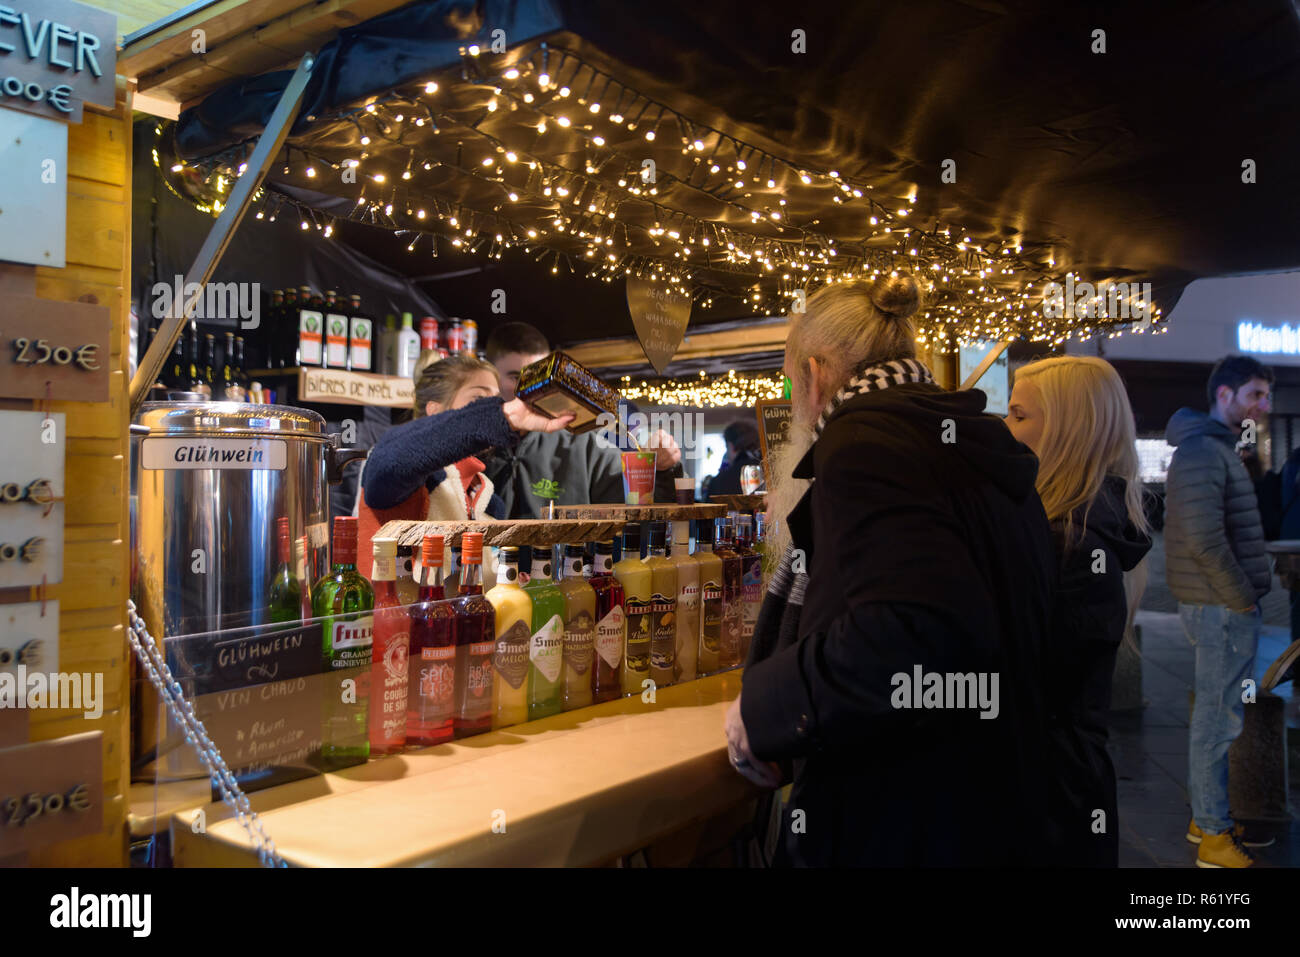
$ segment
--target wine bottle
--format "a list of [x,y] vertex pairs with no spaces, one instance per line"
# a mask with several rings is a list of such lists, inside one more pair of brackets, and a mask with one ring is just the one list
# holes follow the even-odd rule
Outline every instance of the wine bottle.
[[488,731],[494,726],[495,689],[498,683],[494,671],[497,629],[495,607],[482,592],[482,533],[464,532],[462,536],[460,593],[453,605],[456,616],[454,627],[456,647],[456,712],[454,723],[456,737],[460,738]]
[[235,336],[235,357],[234,370],[235,382],[241,401],[247,402],[249,398],[249,382],[245,365],[245,343],[242,336]]
[[622,586],[613,574],[613,541],[596,542],[590,581],[596,599],[593,674],[593,702],[598,703],[619,698],[623,693],[622,663],[627,637],[627,622],[623,607],[624,597]]
[[369,754],[368,727],[369,676],[373,639],[374,615],[374,593],[369,582],[356,571],[357,519],[348,515],[334,518],[333,564],[331,570],[312,586],[312,615],[322,621],[322,644],[327,683],[321,757],[326,767],[331,769],[365,762]]
[[452,603],[445,599],[443,580],[444,538],[440,535],[425,535],[421,548],[419,601],[411,607],[410,672],[407,701],[407,742],[414,746],[432,746],[451,740],[455,732],[456,696],[456,651],[455,630],[456,614]]
[[277,520],[277,551],[279,563],[269,591],[268,617],[271,622],[293,622],[301,620],[303,608],[300,582],[295,570],[291,547],[288,517],[282,517]]
[[271,292],[266,314],[263,318],[262,329],[262,340],[265,345],[265,367],[269,369],[282,368],[281,355],[283,350],[282,341],[283,337],[281,321],[284,313],[284,294],[282,290],[276,289]]
[[234,333],[228,330],[224,335],[225,340],[222,358],[220,376],[218,382],[219,397],[226,400],[235,401],[241,401],[235,373],[235,352]]

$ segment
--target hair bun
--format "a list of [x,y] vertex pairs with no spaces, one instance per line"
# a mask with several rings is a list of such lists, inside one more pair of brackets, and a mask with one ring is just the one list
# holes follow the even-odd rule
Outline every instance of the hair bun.
[[888,318],[898,320],[906,319],[918,310],[920,303],[920,289],[915,279],[909,273],[901,273],[896,276],[884,276],[871,285],[869,296],[874,306]]

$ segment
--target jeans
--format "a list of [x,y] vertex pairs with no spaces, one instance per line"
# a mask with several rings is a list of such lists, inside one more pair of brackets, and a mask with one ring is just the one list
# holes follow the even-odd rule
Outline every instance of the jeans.
[[1189,731],[1189,759],[1188,788],[1193,820],[1206,834],[1218,834],[1232,827],[1229,804],[1229,746],[1242,730],[1244,711],[1242,682],[1253,675],[1261,618],[1259,606],[1251,613],[1239,613],[1222,606],[1180,604],[1179,613],[1184,629],[1195,650],[1195,698]]

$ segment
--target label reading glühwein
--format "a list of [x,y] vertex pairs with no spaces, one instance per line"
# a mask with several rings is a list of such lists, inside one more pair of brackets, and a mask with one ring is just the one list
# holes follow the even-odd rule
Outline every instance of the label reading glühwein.
[[584,608],[565,625],[563,638],[565,663],[578,675],[585,674],[591,666],[595,633],[593,618]]
[[518,620],[509,630],[497,638],[494,659],[495,670],[512,688],[517,689],[521,687],[528,674],[531,635],[528,627],[522,620]]
[[625,604],[626,624],[626,665],[629,671],[649,674],[652,632],[651,603],[629,598]]
[[719,651],[723,621],[723,592],[720,583],[709,581],[704,583],[701,589],[702,611],[702,639],[705,648],[711,652]]
[[657,670],[672,670],[675,661],[677,605],[675,597],[667,597],[656,592],[652,597],[650,602],[652,642],[650,657],[651,668]]
[[563,661],[564,645],[562,620],[559,615],[553,615],[531,638],[529,655],[532,662],[550,684],[558,681]]
[[596,626],[595,641],[595,651],[610,668],[617,669],[622,661],[626,636],[627,623],[622,607],[615,604]]

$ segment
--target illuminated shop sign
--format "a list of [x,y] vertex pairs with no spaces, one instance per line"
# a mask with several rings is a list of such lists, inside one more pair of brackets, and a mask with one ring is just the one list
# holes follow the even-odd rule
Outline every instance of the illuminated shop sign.
[[1237,337],[1238,349],[1243,352],[1282,355],[1300,355],[1300,325],[1285,323],[1279,326],[1267,326],[1259,322],[1243,321],[1237,324]]

